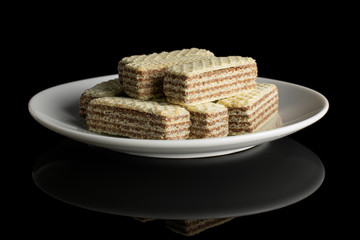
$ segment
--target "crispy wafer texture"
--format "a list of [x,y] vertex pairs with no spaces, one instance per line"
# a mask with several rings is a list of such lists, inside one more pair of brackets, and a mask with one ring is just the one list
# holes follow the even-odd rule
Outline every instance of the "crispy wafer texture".
[[171,74],[179,75],[184,76],[192,76],[206,72],[220,70],[220,69],[236,67],[240,66],[253,65],[257,62],[252,58],[248,57],[234,56],[229,56],[227,57],[215,57],[209,58],[205,60],[191,62],[183,64],[178,64],[170,68],[168,71]]
[[200,233],[208,229],[225,223],[230,221],[235,218],[220,218],[218,219],[211,219],[189,220],[165,220],[166,226],[171,230],[179,234],[181,234],[187,236],[192,236]]
[[278,113],[278,88],[273,84],[262,83],[258,84],[256,89],[250,92],[238,94],[239,95],[229,98],[220,100],[216,103],[223,105],[228,108],[229,114],[229,135],[237,135],[247,133],[254,132],[261,128],[266,122]]
[[140,139],[153,139],[172,140],[185,139],[189,137],[191,123],[190,120],[190,113],[182,107],[170,104],[150,101],[144,101],[136,99],[121,97],[104,97],[92,100],[89,104],[87,111],[86,123],[91,131],[104,134],[123,136]]
[[162,97],[163,95],[163,82],[164,74],[166,69],[175,65],[212,57],[215,55],[211,52],[204,49],[190,48],[192,49],[186,49],[169,52],[155,53],[148,55],[140,55],[123,58],[119,63],[118,68],[120,80],[124,88],[124,90],[129,96],[140,99],[147,100]]
[[228,135],[228,111],[226,107],[220,104],[210,102],[196,105],[192,105],[184,106],[190,113],[190,117],[192,124],[190,130],[190,139],[198,139],[209,138],[224,137]]
[[182,64],[178,64],[166,70],[164,81],[164,92],[169,102],[182,105],[193,105],[217,100],[233,96],[243,92],[254,90],[257,87],[255,81],[257,77],[257,67],[255,59],[237,56],[231,56],[229,57],[215,57],[204,59]]
[[134,67],[137,64],[144,63],[149,64],[156,63],[160,63],[166,61],[173,61],[180,58],[180,57],[193,56],[206,55],[213,56],[215,55],[211,52],[205,49],[192,48],[190,49],[185,49],[172,51],[170,52],[164,51],[160,53],[145,54],[139,55],[134,55],[129,57],[125,57],[121,60],[119,61],[118,70],[121,71],[124,69],[125,64],[127,64],[132,63]]
[[[211,138],[248,133],[257,131],[271,118],[278,112],[278,94],[276,86],[272,84],[256,84],[257,72],[257,65],[255,60],[249,57],[232,56],[226,57],[215,57],[213,53],[205,49],[192,48],[166,52],[138,55],[123,58],[118,64],[119,78],[104,82],[84,91],[80,98],[80,116],[85,117],[90,130],[98,133],[146,139],[164,139]],[[132,98],[117,98],[125,93]]]
[[96,98],[105,97],[109,97],[120,96],[124,94],[124,92],[122,87],[119,82],[119,78],[115,78],[117,79],[114,79],[99,83],[91,88],[85,90],[81,96],[80,98],[79,105],[79,112],[81,117],[85,118],[86,116],[86,110],[88,105],[90,101]]

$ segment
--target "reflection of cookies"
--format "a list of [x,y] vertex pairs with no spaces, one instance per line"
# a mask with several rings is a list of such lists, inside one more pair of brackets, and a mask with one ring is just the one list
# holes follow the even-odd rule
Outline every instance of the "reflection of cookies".
[[225,99],[220,100],[216,103],[223,105],[228,108],[229,114],[229,135],[237,135],[256,131],[260,128],[278,112],[278,88],[273,84],[261,83],[257,85],[257,89],[250,92],[238,94],[237,96]]
[[145,218],[133,217],[133,219],[138,221],[144,223],[152,221],[155,221],[157,219],[149,218]]
[[183,106],[190,112],[191,120],[192,124],[190,130],[190,139],[214,138],[219,137],[224,137],[228,135],[228,112],[227,108],[222,105],[210,102],[196,105]]
[[233,219],[234,218],[222,218],[218,219],[212,219],[190,220],[166,220],[165,222],[167,227],[171,230],[177,233],[187,236],[192,236],[208,229],[225,223]]
[[281,116],[280,117],[279,113],[277,113],[267,121],[266,122],[262,127],[257,130],[257,132],[266,131],[279,128],[283,126],[283,124]]
[[254,59],[246,57],[232,56],[228,57],[214,57],[205,59],[182,64],[178,64],[166,70],[164,81],[164,92],[169,102],[182,105],[189,104],[197,104],[216,100],[236,95],[242,92],[255,89],[256,85],[255,81],[257,77],[257,66]]
[[182,107],[165,103],[161,103],[150,101],[144,101],[136,99],[120,97],[105,97],[95,99],[90,102],[87,109],[86,123],[90,131],[94,132],[140,139],[152,139],[175,140],[188,138],[190,131],[190,113]]
[[122,84],[127,95],[140,99],[147,100],[163,96],[163,86],[164,70],[174,65],[207,58],[214,56],[213,52],[203,49],[192,48],[190,49],[186,49],[169,52],[155,53],[147,55],[137,55],[123,58],[118,65],[118,69],[120,81]]
[[121,86],[120,87],[119,79],[117,78],[115,79],[100,83],[91,88],[85,90],[81,96],[80,98],[79,107],[80,116],[85,118],[86,116],[86,110],[88,105],[90,101],[96,98],[102,97],[106,97],[121,96],[124,92]]

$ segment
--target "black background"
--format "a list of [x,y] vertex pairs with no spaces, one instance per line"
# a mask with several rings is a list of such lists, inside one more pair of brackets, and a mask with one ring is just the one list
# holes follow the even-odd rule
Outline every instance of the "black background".
[[[218,238],[263,237],[321,236],[337,234],[346,235],[354,230],[349,217],[356,214],[353,202],[358,188],[351,187],[357,177],[351,173],[356,156],[351,155],[351,135],[345,135],[343,130],[352,129],[351,120],[343,122],[350,114],[345,114],[344,97],[351,84],[345,76],[349,67],[347,55],[353,51],[349,46],[353,30],[349,25],[351,21],[345,10],[331,6],[265,6],[261,11],[255,6],[229,6],[229,4],[213,5],[211,9],[177,3],[165,10],[154,10],[154,6],[109,6],[112,10],[94,7],[89,11],[88,6],[74,7],[47,6],[41,11],[25,11],[17,14],[22,20],[9,29],[8,40],[4,46],[14,53],[9,57],[11,78],[2,80],[11,83],[11,104],[16,100],[16,107],[8,104],[10,116],[20,120],[21,124],[14,125],[15,121],[8,122],[8,126],[15,126],[15,134],[12,129],[5,148],[12,153],[5,158],[9,166],[4,167],[5,187],[9,192],[5,197],[10,203],[4,207],[11,212],[6,225],[13,234],[20,234],[25,229],[38,238],[59,236],[124,238],[129,234],[134,237],[183,238],[165,229],[161,222],[142,224],[127,218],[81,209],[53,199],[42,192],[33,184],[31,175],[33,164],[40,155],[65,138],[39,125],[29,114],[27,105],[32,96],[42,90],[63,83],[117,73],[117,61],[126,56],[195,47],[209,49],[218,56],[236,55],[253,57],[258,62],[259,76],[295,83],[311,88],[325,95],[330,103],[329,112],[318,122],[290,137],[312,150],[323,162],[326,173],[324,183],[315,193],[302,201],[282,209],[260,214],[238,218],[224,225],[198,235],[194,239]],[[342,13],[342,21],[335,17]]]

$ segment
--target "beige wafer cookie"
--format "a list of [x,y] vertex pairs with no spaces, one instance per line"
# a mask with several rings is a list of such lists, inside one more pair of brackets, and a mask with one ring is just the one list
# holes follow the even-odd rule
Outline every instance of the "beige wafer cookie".
[[124,88],[124,90],[129,96],[140,99],[147,100],[164,96],[163,91],[163,85],[164,71],[168,68],[174,66],[175,64],[179,64],[212,57],[215,55],[211,52],[204,49],[191,48],[191,49],[176,50],[171,52],[154,53],[149,55],[140,55],[123,58],[118,64],[119,77]]
[[255,60],[247,57],[233,56],[227,57],[213,57],[176,65],[166,70],[164,81],[164,92],[169,102],[182,105],[192,105],[221,99],[233,96],[245,91],[249,91],[255,89],[256,85],[255,81],[257,77],[257,66]]
[[192,124],[190,130],[190,139],[214,138],[219,137],[224,137],[228,135],[228,111],[226,107],[222,105],[210,102],[196,105],[192,105],[184,106],[190,113],[191,119]]
[[216,103],[223,105],[228,108],[229,114],[229,135],[237,135],[247,133],[254,132],[261,128],[265,123],[278,113],[278,89],[274,84],[260,83],[255,90],[245,93],[241,93],[236,96],[225,99],[220,100]]
[[90,102],[87,109],[86,123],[90,131],[105,134],[123,136],[140,139],[153,139],[172,140],[185,139],[189,137],[191,123],[190,120],[190,113],[182,107],[170,104],[150,101],[144,101],[136,99],[120,97],[105,97],[95,99]]
[[121,86],[118,78],[100,83],[91,88],[85,90],[81,96],[80,98],[79,105],[79,112],[81,117],[85,118],[86,116],[86,110],[88,105],[90,101],[96,98],[103,97],[107,97],[120,96],[124,94],[123,88]]

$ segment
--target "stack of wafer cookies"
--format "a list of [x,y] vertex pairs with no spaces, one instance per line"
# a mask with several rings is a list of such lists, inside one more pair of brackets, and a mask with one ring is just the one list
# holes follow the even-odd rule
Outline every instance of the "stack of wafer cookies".
[[166,69],[180,63],[185,63],[208,58],[214,56],[213,52],[203,49],[192,48],[190,49],[186,49],[169,52],[156,53],[148,55],[138,55],[124,58],[119,62],[118,67],[119,77],[125,91],[129,96],[143,100],[147,100],[161,97],[164,95],[163,90],[163,84],[164,74]]
[[80,97],[80,116],[85,117],[89,130],[99,133],[143,139],[158,139],[171,140],[212,138],[256,132],[278,112],[278,94],[276,86],[271,84],[257,84],[257,65],[255,60],[249,57],[232,56],[226,57],[215,57],[213,53],[204,49],[191,48],[187,49],[143,55],[136,55],[123,58],[118,65],[119,78],[99,84],[85,91]]

